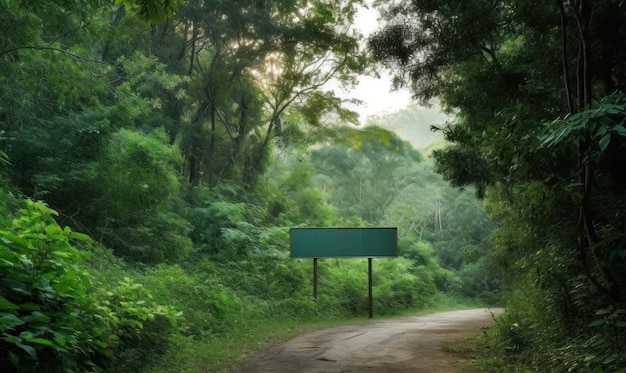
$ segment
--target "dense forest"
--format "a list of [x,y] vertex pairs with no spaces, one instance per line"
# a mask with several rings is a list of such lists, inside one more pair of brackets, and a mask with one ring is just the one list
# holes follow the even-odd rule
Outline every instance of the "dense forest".
[[389,23],[368,41],[375,58],[396,72],[395,85],[410,87],[416,100],[425,102],[436,97],[456,118],[452,124],[440,128],[451,145],[433,152],[437,171],[455,186],[475,186],[497,227],[492,234],[492,258],[504,272],[507,313],[498,320],[498,332],[493,347],[514,367],[502,371],[596,372],[624,372],[626,364],[626,100],[626,3],[613,0],[513,1],[449,0],[442,1],[378,2]]
[[[626,4],[619,0],[491,1],[476,0],[398,1],[369,4],[382,12],[381,28],[368,39],[352,27],[363,0],[252,0],[0,0],[0,277],[0,370],[22,372],[206,372],[225,368],[240,355],[315,323],[362,317],[367,313],[367,273],[364,259],[321,259],[319,299],[312,298],[311,261],[289,258],[289,228],[398,226],[398,257],[374,262],[374,314],[383,316],[432,307],[506,304],[507,311],[482,341],[491,351],[483,371],[625,371],[626,321],[626,97],[622,92],[626,83]],[[327,85],[331,81],[350,87],[364,74],[375,74],[382,65],[395,74],[394,86],[410,88],[418,104],[440,103],[448,120],[417,108],[373,117],[364,124]],[[400,137],[413,125],[417,138]]]
[[[320,259],[318,300],[313,299],[311,260],[290,259],[289,228],[398,226],[398,257],[374,261],[374,314],[380,316],[443,306],[497,304],[500,300],[501,271],[488,260],[493,224],[472,190],[453,189],[435,171],[427,149],[419,150],[387,128],[416,126],[425,134],[432,122],[415,119],[416,110],[373,118],[365,125],[357,125],[358,114],[343,107],[345,102],[324,86],[331,80],[349,86],[375,68],[363,37],[351,28],[360,1],[152,1],[56,0],[44,1],[0,0],[0,222],[0,370],[10,372],[112,372],[215,371],[229,366],[268,339],[284,338],[314,323],[338,322],[367,315],[367,266],[363,259]],[[440,148],[434,136],[422,142]]]

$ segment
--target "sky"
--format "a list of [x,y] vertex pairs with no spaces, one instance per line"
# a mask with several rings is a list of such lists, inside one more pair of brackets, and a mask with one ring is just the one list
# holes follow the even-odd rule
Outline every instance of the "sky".
[[361,121],[365,120],[369,116],[382,114],[386,112],[394,112],[406,108],[411,102],[411,95],[408,90],[392,91],[391,86],[391,75],[386,73],[381,74],[381,78],[377,78],[368,76],[363,76],[359,78],[359,84],[348,92],[344,91],[338,87],[335,91],[339,97],[346,98],[358,99],[364,102],[358,106],[346,104],[347,107],[359,113]]
[[[411,93],[407,90],[392,91],[392,76],[386,71],[382,69],[379,72],[381,77],[377,78],[370,76],[361,76],[359,79],[359,84],[348,92],[336,86],[332,88],[338,96],[347,99],[358,99],[364,101],[361,106],[345,105],[360,114],[361,123],[369,116],[382,114],[386,112],[394,112],[405,108],[412,102],[411,97]],[[378,11],[370,7],[371,8],[361,8],[356,18],[354,27],[362,33],[365,37],[381,28],[378,19]]]

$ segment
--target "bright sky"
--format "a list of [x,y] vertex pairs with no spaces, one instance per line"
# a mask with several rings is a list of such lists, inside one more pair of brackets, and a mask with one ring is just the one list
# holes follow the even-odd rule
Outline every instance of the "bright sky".
[[346,92],[340,89],[336,89],[337,95],[343,98],[349,98],[362,100],[363,104],[358,106],[347,104],[349,108],[359,113],[361,120],[365,120],[369,116],[382,114],[386,112],[394,112],[406,108],[411,102],[411,95],[407,90],[395,91],[391,91],[391,75],[381,73],[381,78],[378,79],[373,77],[365,76],[359,78],[359,84],[348,92]]
[[[368,76],[362,76],[359,80],[359,84],[348,92],[338,88],[333,88],[338,96],[347,99],[358,99],[363,101],[363,105],[358,106],[346,105],[351,109],[359,113],[362,123],[368,116],[382,114],[385,112],[393,112],[407,107],[411,102],[411,95],[408,90],[394,91],[391,90],[391,75],[386,71],[382,69],[378,73],[382,76],[379,78]],[[378,11],[370,7],[369,9],[361,8],[359,12],[354,26],[358,30],[366,37],[380,28],[378,20]]]

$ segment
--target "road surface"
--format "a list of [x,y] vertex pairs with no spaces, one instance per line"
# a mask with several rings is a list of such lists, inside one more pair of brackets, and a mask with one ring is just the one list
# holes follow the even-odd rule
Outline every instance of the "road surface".
[[347,325],[309,332],[268,350],[248,361],[236,372],[245,373],[332,373],[355,372],[398,373],[402,372],[421,373],[449,373],[454,372],[459,359],[443,351],[441,345],[445,343],[463,340],[467,336],[478,333],[483,328],[493,323],[492,313],[500,313],[502,309],[475,309],[471,310],[453,311],[375,321],[358,325]]

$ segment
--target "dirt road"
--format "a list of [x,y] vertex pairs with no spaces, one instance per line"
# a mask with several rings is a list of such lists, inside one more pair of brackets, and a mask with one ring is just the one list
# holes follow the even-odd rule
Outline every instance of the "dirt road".
[[370,322],[365,324],[341,326],[310,332],[297,337],[283,344],[272,348],[250,361],[238,371],[242,373],[324,373],[355,372],[397,373],[401,372],[422,373],[442,373],[453,372],[458,362],[455,358],[441,349],[441,343],[463,340],[466,336],[478,333],[481,329],[493,322],[491,312],[501,312],[501,309],[476,309],[438,313]]

